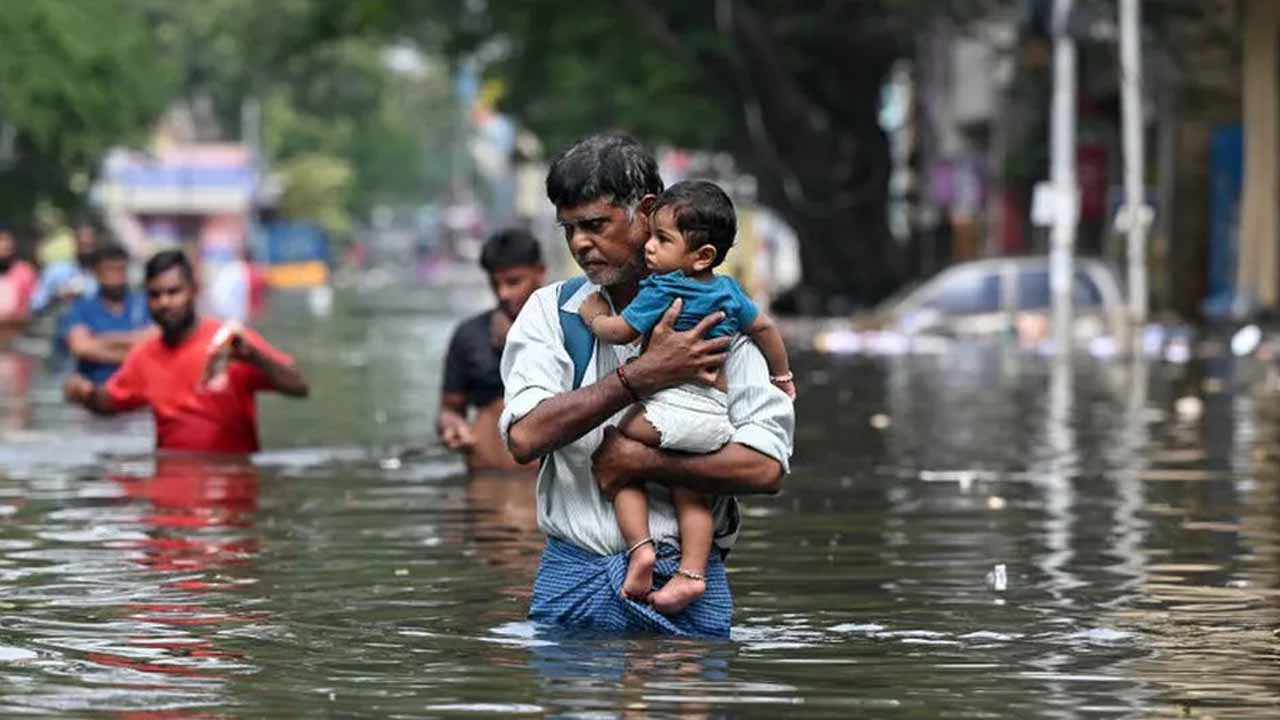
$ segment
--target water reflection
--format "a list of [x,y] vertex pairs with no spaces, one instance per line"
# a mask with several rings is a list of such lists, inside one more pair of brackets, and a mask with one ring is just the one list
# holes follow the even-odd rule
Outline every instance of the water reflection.
[[486,472],[470,473],[466,479],[465,543],[476,548],[482,560],[510,582],[502,591],[525,603],[529,599],[534,573],[544,540],[538,529],[535,495],[536,470],[519,470],[506,472]]
[[0,388],[4,388],[4,392],[0,394],[0,432],[11,432],[28,428],[32,420],[32,406],[30,394],[36,363],[33,357],[16,351],[0,349]]
[[[253,515],[257,505],[258,471],[247,458],[160,453],[154,459],[154,471],[148,475],[110,474],[127,499],[146,502],[141,521],[146,537],[109,543],[159,580],[159,593],[155,599],[129,601],[120,610],[120,617],[134,627],[122,650],[90,652],[86,657],[92,662],[148,674],[173,675],[207,679],[225,679],[229,673],[251,670],[243,653],[220,649],[217,635],[222,628],[234,624],[266,622],[267,613],[232,613],[210,607],[199,599],[206,592],[242,589],[257,582],[253,558],[259,551],[259,539],[253,535]],[[155,680],[142,680],[148,687]]]

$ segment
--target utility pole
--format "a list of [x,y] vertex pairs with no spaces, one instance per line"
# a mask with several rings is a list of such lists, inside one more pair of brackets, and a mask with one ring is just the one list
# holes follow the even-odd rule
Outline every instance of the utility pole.
[[1143,129],[1141,43],[1140,37],[1141,19],[1140,0],[1120,0],[1119,13],[1123,139],[1125,206],[1118,219],[1120,227],[1127,235],[1128,282],[1131,320],[1135,329],[1145,323],[1148,315],[1148,282],[1146,262],[1147,229],[1150,223],[1152,212],[1145,202],[1145,153]]
[[1052,104],[1051,109],[1051,178],[1054,212],[1050,238],[1050,272],[1051,306],[1055,349],[1061,358],[1072,352],[1072,314],[1073,256],[1078,210],[1078,193],[1075,167],[1076,161],[1076,50],[1069,25],[1073,0],[1054,0],[1053,25],[1054,55]]

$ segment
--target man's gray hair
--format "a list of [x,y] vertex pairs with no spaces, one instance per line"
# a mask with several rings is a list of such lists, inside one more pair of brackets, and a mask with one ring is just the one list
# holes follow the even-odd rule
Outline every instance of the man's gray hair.
[[645,195],[661,193],[664,187],[653,155],[632,137],[620,134],[598,134],[584,138],[561,152],[552,162],[546,181],[547,198],[557,207],[574,207],[603,199],[632,212]]

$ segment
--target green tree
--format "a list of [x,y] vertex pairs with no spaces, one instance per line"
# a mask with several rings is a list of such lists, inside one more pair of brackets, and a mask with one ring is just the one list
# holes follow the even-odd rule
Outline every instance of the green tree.
[[[333,0],[283,0],[267,3],[250,0],[207,0],[199,4],[146,0],[170,55],[178,59],[182,70],[181,95],[189,100],[208,100],[221,137],[241,137],[242,108],[247,98],[260,101],[264,152],[270,165],[292,169],[313,165],[324,157],[328,167],[344,166],[350,177],[322,194],[328,206],[289,202],[284,210],[287,217],[316,221],[332,230],[351,227],[353,217],[364,217],[377,203],[421,203],[445,184],[423,157],[437,132],[447,125],[448,78],[399,74],[385,61],[391,34],[369,31],[384,20],[365,17],[365,6]],[[289,182],[307,182],[298,172],[283,172],[286,195],[290,195]],[[314,197],[313,187],[301,187],[296,194]]]
[[12,128],[12,148],[0,148],[0,221],[21,225],[29,224],[36,207],[43,202],[73,210],[83,205],[89,182],[104,151],[118,142],[143,137],[151,122],[163,109],[174,87],[174,76],[165,65],[155,63],[158,48],[150,31],[150,23],[138,5],[121,0],[45,0],[6,4],[0,18],[0,125]]
[[485,71],[503,79],[510,90],[504,105],[554,148],[588,132],[610,129],[629,131],[647,140],[729,151],[759,182],[760,200],[778,209],[799,232],[806,285],[797,296],[802,310],[819,311],[881,298],[900,283],[885,216],[890,162],[887,138],[878,123],[879,99],[885,79],[895,61],[912,56],[922,29],[940,14],[968,16],[1013,3],[999,0],[833,0],[821,3],[797,3],[784,0],[718,0],[691,3],[674,0],[628,0],[610,5],[551,0],[523,3],[434,0],[412,3],[364,0],[345,16],[361,29],[413,35],[456,56],[492,58]]

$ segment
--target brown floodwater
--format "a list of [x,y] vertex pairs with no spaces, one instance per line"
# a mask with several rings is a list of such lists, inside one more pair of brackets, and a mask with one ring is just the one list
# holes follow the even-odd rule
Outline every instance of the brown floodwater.
[[310,401],[262,400],[264,452],[245,462],[152,454],[149,418],[95,419],[61,404],[57,378],[41,357],[0,352],[0,714],[142,718],[534,716],[599,717],[1276,717],[1280,712],[1280,417],[1269,369],[1254,361],[1212,360],[1183,366],[1085,360],[1063,367],[1007,349],[963,347],[943,355],[870,359],[822,357],[794,348],[799,389],[797,454],[782,495],[746,498],[746,528],[728,563],[737,607],[730,641],[587,635],[534,626],[524,618],[539,546],[529,478],[465,475],[461,463],[435,445],[432,429],[443,347],[457,318],[487,302],[483,287],[339,296],[332,317],[315,320],[300,298],[279,297],[259,326],[270,339],[299,358],[313,382]]

